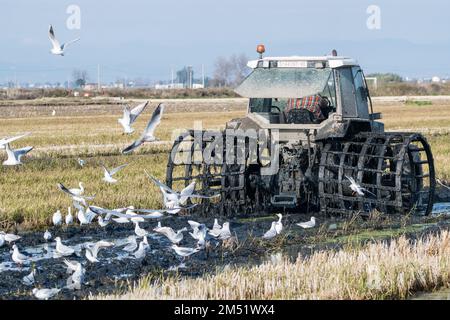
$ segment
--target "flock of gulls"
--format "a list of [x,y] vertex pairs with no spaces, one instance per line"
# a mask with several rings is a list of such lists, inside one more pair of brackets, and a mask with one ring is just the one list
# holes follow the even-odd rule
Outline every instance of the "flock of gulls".
[[[68,226],[77,223],[82,227],[96,222],[100,228],[106,228],[110,223],[123,224],[134,224],[134,234],[129,235],[121,250],[126,251],[137,260],[144,259],[151,245],[148,240],[149,233],[157,233],[167,238],[172,243],[170,247],[176,255],[182,259],[182,267],[186,258],[202,250],[209,250],[228,240],[233,237],[229,222],[224,222],[221,226],[216,218],[211,229],[204,224],[189,220],[187,226],[179,230],[174,230],[168,226],[163,226],[159,220],[157,226],[151,231],[142,228],[140,224],[146,221],[158,219],[167,216],[176,216],[181,210],[193,207],[195,204],[188,206],[188,199],[200,198],[212,198],[220,195],[206,196],[195,193],[196,180],[180,191],[175,191],[145,171],[150,181],[156,185],[162,193],[164,209],[138,209],[131,206],[115,209],[107,209],[88,204],[95,199],[95,195],[86,195],[83,183],[79,182],[78,188],[68,188],[61,183],[57,185],[58,189],[70,197],[77,214],[72,214],[72,206],[68,207],[67,214],[63,215],[59,209],[52,215],[52,222],[54,226]],[[85,264],[90,263],[94,264],[100,262],[98,252],[116,246],[113,242],[102,240],[90,245],[86,245],[82,248],[86,261],[82,263],[69,258],[79,254],[74,248],[64,244],[64,240],[59,237],[54,238],[47,229],[43,235],[44,242],[54,244],[53,259],[62,259],[69,275],[64,288],[71,290],[79,290],[83,286],[86,273]],[[161,120],[164,110],[164,104],[159,104],[153,113],[147,125],[138,139],[122,150],[122,154],[129,154],[142,145],[146,143],[157,141],[154,133]],[[12,143],[31,134],[29,133],[0,139],[0,150],[5,150],[8,158],[2,164],[6,166],[22,165],[21,158],[32,150],[33,146],[17,149],[11,147]],[[18,244],[22,236],[0,231],[0,248],[7,244],[11,247],[11,260],[21,267],[31,262],[32,256],[21,253]],[[118,121],[123,128],[123,133],[128,135],[134,133],[133,125],[149,104],[148,101],[131,108],[124,106],[123,115]],[[36,270],[33,266],[31,272],[22,278],[22,283],[33,288],[31,293],[38,299],[47,300],[57,295],[63,288],[40,288],[35,281]],[[51,54],[63,56],[68,45],[76,42],[80,38],[61,44],[56,38],[53,28],[50,24],[49,37],[52,44]],[[261,238],[268,240],[276,237],[283,232],[282,214],[277,214],[277,220],[272,222],[271,227]],[[118,180],[113,176],[128,165],[124,164],[114,168],[102,167],[104,174],[103,181],[110,184],[115,184]],[[198,243],[195,247],[185,247],[180,245],[184,238],[184,233],[189,232],[190,236]],[[350,176],[346,178],[351,182],[350,187],[355,193],[362,194],[368,191],[357,184]],[[308,229],[316,226],[316,221],[313,216],[310,221],[296,224],[301,228]],[[85,159],[77,158],[78,164],[83,168],[86,164]],[[52,117],[57,113],[53,110]]]

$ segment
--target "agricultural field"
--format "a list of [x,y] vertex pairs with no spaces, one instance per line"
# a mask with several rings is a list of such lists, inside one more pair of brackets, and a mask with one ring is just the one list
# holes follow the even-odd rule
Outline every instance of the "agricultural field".
[[[65,293],[64,297],[95,298],[202,298],[261,299],[270,298],[343,299],[350,298],[361,299],[406,298],[420,290],[428,291],[448,285],[450,279],[440,275],[448,265],[448,233],[438,233],[443,229],[448,229],[450,224],[446,216],[414,217],[385,217],[376,213],[365,220],[360,217],[332,218],[317,216],[320,227],[304,232],[295,227],[295,222],[308,220],[312,213],[305,215],[289,214],[286,218],[286,235],[271,242],[263,242],[260,237],[270,226],[273,217],[235,218],[230,225],[238,240],[209,255],[205,253],[195,260],[195,267],[168,275],[163,271],[176,262],[167,252],[155,262],[155,258],[141,265],[120,260],[100,268],[91,268],[88,288],[76,293]],[[111,99],[78,100],[55,98],[26,101],[0,101],[0,138],[26,132],[31,135],[14,143],[14,147],[34,146],[34,150],[24,158],[24,165],[16,167],[0,166],[0,230],[7,230],[31,235],[25,244],[36,246],[43,231],[48,229],[56,236],[90,237],[90,241],[107,237],[125,237],[133,227],[115,226],[106,231],[99,231],[93,226],[81,228],[71,227],[65,232],[51,226],[52,214],[58,209],[65,213],[71,204],[71,199],[57,189],[57,182],[74,188],[82,180],[88,195],[95,195],[95,206],[115,208],[131,205],[141,208],[162,208],[162,199],[158,188],[147,179],[144,169],[164,182],[168,155],[172,142],[181,131],[201,124],[204,129],[223,129],[226,121],[245,115],[247,102],[242,99],[177,99],[164,101],[166,108],[162,121],[156,132],[159,141],[143,146],[131,155],[122,155],[120,150],[132,142],[142,131],[153,109],[162,101],[154,100],[134,126],[136,130],[132,136],[124,136],[117,120],[122,114],[122,101]],[[387,130],[404,131],[417,131],[425,134],[432,147],[438,177],[443,184],[450,184],[450,100],[392,102],[375,100],[374,111],[383,113],[383,121]],[[22,273],[14,269],[10,276],[0,280],[0,297],[13,294],[16,298],[26,298],[27,288],[8,285]],[[355,280],[346,291],[331,281],[344,283],[349,279],[366,279],[369,272],[384,274],[384,278],[370,289]],[[112,168],[126,163],[130,165],[117,174],[118,184],[110,185],[104,184],[102,165]],[[249,287],[223,287],[223,292],[214,291],[218,283],[225,283],[238,278]],[[438,188],[438,201],[448,201],[450,195],[445,188]],[[189,217],[181,217],[170,225],[186,226]],[[324,279],[314,279],[314,285],[306,283],[319,269]],[[64,269],[58,269],[50,279],[63,278]],[[286,284],[286,291],[278,292],[275,285],[280,281]],[[362,259],[371,259],[375,271],[366,270],[367,263]],[[202,292],[191,290],[201,284],[209,289]],[[423,235],[428,238],[414,244],[407,240],[419,238]],[[330,270],[343,270],[333,281]],[[417,283],[419,273],[427,274],[429,278]],[[206,217],[199,220],[209,225],[214,219]],[[115,278],[98,275],[111,273],[111,268],[116,273]],[[7,249],[0,247],[0,257],[8,255]],[[83,168],[77,162],[78,157],[87,163]],[[415,265],[412,269],[401,270],[406,264]],[[6,159],[5,152],[0,150],[0,161]],[[390,241],[387,247],[378,241]],[[160,243],[151,249],[164,248]],[[357,261],[357,268],[348,268]],[[417,259],[403,260],[405,256]],[[398,278],[403,271],[405,279]],[[281,270],[287,276],[279,276]],[[442,262],[438,269],[437,260]],[[397,248],[402,249],[390,255]],[[254,274],[268,275],[258,277]]]

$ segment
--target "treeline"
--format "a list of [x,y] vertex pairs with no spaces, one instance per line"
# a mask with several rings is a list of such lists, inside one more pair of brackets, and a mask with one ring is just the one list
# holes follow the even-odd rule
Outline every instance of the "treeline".
[[230,87],[222,87],[220,88],[190,89],[181,89],[159,90],[148,88],[138,88],[118,89],[114,88],[108,89],[104,89],[99,92],[95,91],[71,90],[59,88],[55,89],[16,89],[0,90],[0,100],[5,100],[9,99],[14,100],[30,100],[42,98],[59,98],[74,97],[76,91],[79,98],[88,97],[119,97],[127,99],[172,99],[195,98],[233,98],[238,96]]

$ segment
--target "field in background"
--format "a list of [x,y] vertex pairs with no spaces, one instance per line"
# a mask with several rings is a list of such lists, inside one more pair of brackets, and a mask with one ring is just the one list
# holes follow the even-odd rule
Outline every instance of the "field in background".
[[[106,102],[102,100],[46,99],[27,101],[1,101],[0,106],[0,137],[8,136],[29,131],[32,135],[15,143],[12,147],[35,146],[34,150],[24,159],[25,165],[12,168],[0,166],[0,227],[9,227],[13,223],[20,223],[21,228],[41,227],[49,223],[52,213],[58,209],[66,211],[71,202],[69,198],[56,189],[56,183],[61,182],[70,187],[75,187],[79,181],[85,182],[86,194],[95,194],[96,198],[93,204],[111,208],[131,205],[144,208],[160,208],[160,196],[158,190],[144,177],[144,168],[161,179],[165,179],[165,170],[174,130],[193,127],[195,121],[202,121],[204,129],[216,129],[223,128],[227,120],[245,115],[246,103],[244,99],[191,99],[165,100],[166,110],[162,123],[157,132],[157,136],[162,140],[156,144],[145,146],[132,155],[125,156],[120,154],[120,150],[138,136],[144,127],[152,111],[160,101],[152,100],[151,105],[135,125],[136,131],[132,136],[122,135],[120,125],[116,122],[122,112],[121,101]],[[383,120],[388,130],[411,131],[424,132],[432,146],[436,163],[437,176],[444,180],[450,181],[450,166],[448,162],[450,155],[450,101],[436,101],[431,104],[413,103],[375,103],[375,111],[384,113]],[[115,185],[106,185],[101,179],[103,175],[101,163],[109,167],[129,163],[128,167],[118,174],[119,183]],[[82,170],[77,163],[78,156],[88,161]],[[0,160],[4,161],[5,153],[0,150]],[[52,110],[56,110],[56,116],[51,116]]]

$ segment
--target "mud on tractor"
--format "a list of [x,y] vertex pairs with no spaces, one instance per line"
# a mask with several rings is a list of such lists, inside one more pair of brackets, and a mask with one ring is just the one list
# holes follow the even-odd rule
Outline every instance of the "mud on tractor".
[[[302,211],[320,211],[327,214],[369,213],[375,210],[389,214],[404,214],[411,213],[427,215],[431,212],[435,188],[435,175],[432,152],[426,139],[420,133],[385,132],[380,113],[373,113],[372,103],[363,71],[354,59],[337,55],[335,50],[328,56],[263,57],[264,47],[259,45],[260,58],[248,63],[252,71],[236,90],[238,94],[249,99],[247,117],[229,121],[224,131],[207,131],[191,130],[181,134],[174,144],[168,161],[166,178],[167,186],[180,189],[196,179],[196,192],[208,195],[221,195],[215,198],[197,200],[198,205],[193,210],[200,214],[245,215],[289,210]],[[356,193],[351,187],[351,179],[365,191]]]

